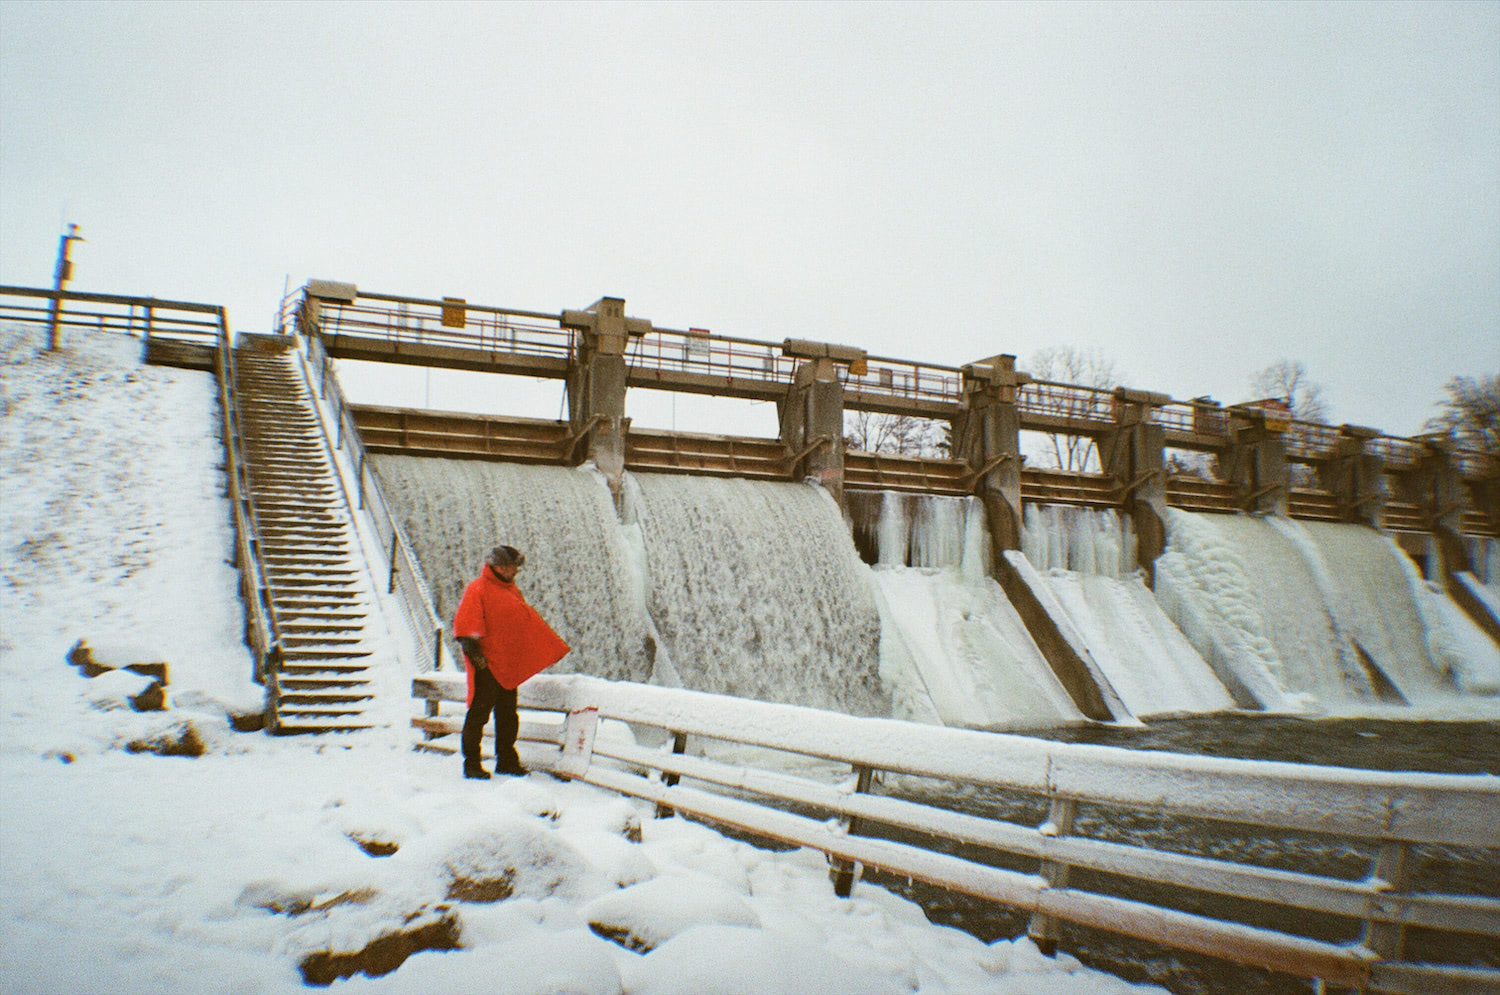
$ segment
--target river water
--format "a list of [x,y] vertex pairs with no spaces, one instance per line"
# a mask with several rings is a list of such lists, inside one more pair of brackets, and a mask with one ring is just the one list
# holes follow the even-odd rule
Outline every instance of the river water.
[[[1500,774],[1500,722],[1420,722],[1367,719],[1308,719],[1282,716],[1222,715],[1153,722],[1142,728],[1095,726],[1030,733],[1040,738],[1151,750],[1399,771]],[[1375,848],[1356,841],[1310,833],[1271,834],[1249,827],[1124,812],[1097,806],[1080,806],[1074,829],[1080,835],[1109,841],[1144,843],[1161,849],[1357,880],[1370,873]],[[1298,993],[1314,991],[1313,984],[1294,977],[1241,966],[1064,923],[1059,946],[1089,965],[1132,981],[1155,983],[1177,993]],[[1250,901],[1196,893],[1074,869],[1070,882],[1080,887],[1335,942],[1358,941],[1362,923],[1320,913],[1297,914]],[[873,874],[867,878],[921,903],[932,921],[961,928],[986,942],[1026,932],[1027,915],[991,903],[887,875]],[[1500,896],[1500,857],[1493,851],[1424,846],[1415,850],[1414,889]],[[887,781],[879,790],[940,806],[1036,826],[1046,818],[1046,802],[1030,796],[989,791],[956,791],[952,785],[901,777]],[[1406,942],[1406,959],[1500,967],[1500,950],[1478,937],[1409,930]],[[890,836],[1033,874],[1037,863],[894,831]]]

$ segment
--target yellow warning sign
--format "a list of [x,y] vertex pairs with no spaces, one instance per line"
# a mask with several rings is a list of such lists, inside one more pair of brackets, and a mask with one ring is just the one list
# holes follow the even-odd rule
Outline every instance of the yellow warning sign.
[[440,323],[443,327],[460,328],[466,327],[466,300],[462,298],[444,296]]

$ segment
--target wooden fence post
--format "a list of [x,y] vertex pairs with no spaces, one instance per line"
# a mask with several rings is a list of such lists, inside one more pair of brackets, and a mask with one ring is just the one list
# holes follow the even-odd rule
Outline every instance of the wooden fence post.
[[[687,741],[687,733],[674,732],[672,754],[677,755],[684,755]],[[655,814],[657,818],[669,818],[675,815],[675,811],[669,806],[658,803]],[[680,777],[677,773],[667,773],[663,779],[663,783],[669,787],[674,786],[679,783]]]
[[[1411,867],[1409,843],[1397,840],[1382,840],[1370,876],[1383,884],[1382,892],[1404,892],[1408,889]],[[1365,919],[1361,943],[1384,960],[1400,960],[1403,956],[1405,929],[1404,924],[1378,920],[1373,914],[1378,898],[1371,898],[1371,915]]]
[[[835,862],[831,871],[836,895],[841,898],[848,898],[862,870],[862,866],[854,861],[840,859]],[[856,775],[855,794],[867,793],[872,781],[873,769],[867,766],[855,765],[853,769]],[[847,816],[841,820],[841,827],[846,835],[858,835],[861,820],[856,816]]]
[[399,545],[400,533],[393,530],[391,551],[390,552],[390,571],[388,589],[388,593],[394,593],[396,583],[397,569],[397,557],[399,550]]
[[[1040,830],[1044,836],[1063,837],[1072,835],[1077,803],[1071,798],[1052,797],[1047,820]],[[1028,925],[1028,935],[1043,954],[1050,957],[1056,954],[1059,929],[1057,919],[1049,915],[1034,912]],[[1067,888],[1069,873],[1068,865],[1048,859],[1041,862],[1040,873],[1047,883],[1048,888]]]

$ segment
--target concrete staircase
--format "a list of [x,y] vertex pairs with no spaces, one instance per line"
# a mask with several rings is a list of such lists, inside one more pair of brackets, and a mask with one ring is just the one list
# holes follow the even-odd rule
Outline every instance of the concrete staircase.
[[373,696],[368,673],[372,653],[364,634],[373,603],[346,497],[338,482],[313,402],[291,354],[253,340],[236,350],[236,392],[247,469],[262,554],[283,649],[281,663],[266,674],[269,728],[278,733],[346,731],[369,727],[364,708]]

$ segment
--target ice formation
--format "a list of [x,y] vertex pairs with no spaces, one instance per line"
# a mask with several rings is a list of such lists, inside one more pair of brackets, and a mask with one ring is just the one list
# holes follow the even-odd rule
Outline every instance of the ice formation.
[[867,715],[887,715],[891,706],[879,677],[880,620],[869,581],[834,501],[818,487],[802,484],[657,474],[633,474],[626,492],[625,521],[638,525],[645,552],[649,612],[684,686],[695,689]]
[[[529,553],[522,589],[575,649],[557,670],[969,728],[1015,729],[1079,722],[1080,714],[994,578],[983,505],[971,498],[875,493],[853,495],[855,542],[829,495],[814,486],[678,475],[627,474],[621,513],[595,471],[386,455],[373,459],[390,499],[402,518],[445,619],[489,546],[508,541]],[[1386,538],[1359,526],[1168,511],[1168,547],[1155,563],[1154,595],[1144,584],[1130,521],[1114,511],[1037,505],[1026,507],[1022,549],[1048,594],[1048,611],[1077,638],[1124,706],[1137,716],[1208,712],[1238,706],[1282,711],[1349,711],[1392,702],[1431,705],[1500,692],[1500,650]],[[1495,580],[1491,542],[1476,557],[1475,589],[1488,598]]]
[[1129,577],[1137,568],[1137,541],[1129,518],[1111,510],[1101,510],[1059,505],[1026,504],[1025,508],[1022,547],[1027,558],[1039,571],[1066,570],[1084,574],[1115,578]]
[[1083,719],[1048,665],[1019,616],[989,573],[990,551],[982,504],[971,498],[907,495],[885,492],[880,509],[878,563],[872,570],[882,609],[881,674],[893,693],[893,717],[974,728],[1007,729],[1058,725]]
[[1448,598],[1423,581],[1414,563],[1386,537],[1358,525],[1169,511],[1167,551],[1156,561],[1156,596],[1172,618],[1233,689],[1250,694],[1268,708],[1291,707],[1314,711],[1366,706],[1378,699],[1425,706],[1444,705],[1462,693],[1491,694],[1500,682],[1500,654]]
[[1137,716],[1209,712],[1234,707],[1235,701],[1214,672],[1158,605],[1140,577],[1136,561],[1136,541],[1128,519],[1115,512],[1062,506],[1028,505],[1025,512],[1022,552],[1038,571],[1120,699]]

